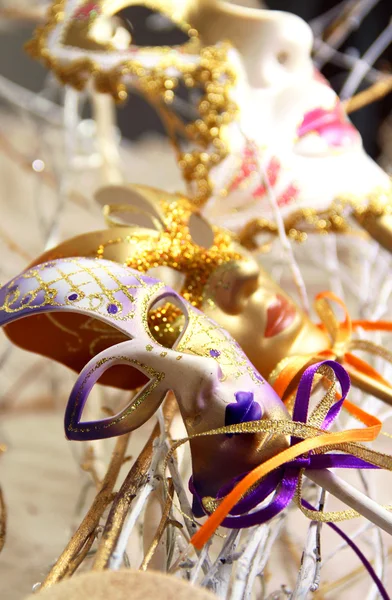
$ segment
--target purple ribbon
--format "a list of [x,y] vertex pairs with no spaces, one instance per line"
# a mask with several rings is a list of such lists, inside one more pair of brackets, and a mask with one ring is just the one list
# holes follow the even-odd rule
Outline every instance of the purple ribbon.
[[[335,468],[374,469],[379,468],[353,455],[334,453],[320,455],[310,452],[305,456],[301,456],[277,469],[265,477],[260,484],[236,504],[230,512],[231,516],[223,520],[222,526],[239,529],[261,524],[276,516],[288,506],[294,495],[301,470]],[[326,365],[332,368],[340,385],[342,393],[341,399],[334,403],[323,420],[322,429],[327,430],[338,416],[350,388],[350,379],[344,368],[334,361],[327,360],[310,366],[304,373],[299,384],[293,411],[293,421],[307,423],[310,397],[314,376],[321,365]],[[243,422],[247,416],[249,420],[257,420],[257,410],[254,406],[253,398],[240,391],[236,397],[237,404],[230,404],[226,417],[226,425]],[[375,572],[372,566],[358,547],[342,530],[333,523],[327,523],[334,531],[340,535],[357,555],[376,585],[383,600],[391,600],[383,584]],[[193,512],[197,518],[205,515],[201,497],[197,491],[197,487],[191,477],[189,487],[193,495]],[[243,473],[221,488],[217,495],[217,499],[226,496],[247,473]],[[268,505],[250,514],[246,514],[267,498],[274,490],[275,494]],[[310,510],[317,510],[306,501],[302,499],[302,504]],[[290,446],[296,445],[301,440],[292,436]]]
[[[344,539],[347,544],[357,555],[359,559],[363,564],[366,569],[373,580],[378,589],[383,600],[391,600],[391,599],[382,582],[374,570],[371,564],[359,548],[350,538],[343,530],[333,523],[327,522],[326,524]],[[307,509],[316,511],[316,509],[304,499],[302,499],[302,503]]]
[[[245,528],[266,522],[286,508],[293,498],[298,482],[301,471],[309,469],[343,468],[358,469],[374,469],[378,467],[352,455],[333,453],[320,455],[310,452],[305,456],[301,456],[277,469],[262,480],[259,485],[233,507],[230,514],[235,516],[226,517],[221,525],[230,528]],[[327,430],[338,416],[350,388],[350,378],[346,371],[338,362],[327,360],[308,367],[304,373],[299,383],[293,411],[293,420],[298,422],[307,423],[310,398],[313,380],[317,371],[322,365],[329,366],[334,372],[341,388],[342,397],[331,406],[322,424],[322,429]],[[236,396],[237,404],[233,403],[228,406],[229,410],[226,414],[226,424],[244,422],[245,415],[250,420],[255,420],[258,413],[253,400],[253,396],[241,391]],[[206,514],[202,504],[202,499],[197,490],[197,483],[190,479],[189,488],[193,495],[193,507],[195,516],[200,517]],[[244,473],[220,489],[216,497],[218,499],[226,496],[247,473]],[[250,514],[244,514],[256,507],[275,491],[274,496],[268,505]],[[300,439],[292,436],[290,444],[292,446],[298,443]]]

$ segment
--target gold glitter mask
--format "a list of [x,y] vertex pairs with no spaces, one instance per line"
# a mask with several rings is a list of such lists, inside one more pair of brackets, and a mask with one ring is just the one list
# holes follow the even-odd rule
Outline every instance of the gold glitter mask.
[[[211,45],[202,45],[197,32],[186,20],[191,3],[172,0],[142,0],[56,0],[52,7],[47,23],[37,31],[28,48],[31,55],[41,60],[55,73],[62,83],[83,89],[91,80],[98,91],[110,94],[118,101],[126,100],[128,89],[133,89],[143,96],[159,114],[175,147],[179,166],[192,191],[192,196],[197,204],[206,201],[212,190],[210,171],[226,157],[229,150],[227,142],[227,129],[236,117],[236,105],[231,97],[236,77],[236,68],[230,57],[234,51],[226,41]],[[161,18],[169,19],[185,41],[177,45],[157,45],[148,47],[138,45],[138,32],[132,23],[132,10],[137,7],[156,11]],[[186,103],[186,113],[180,111]],[[155,33],[153,38],[162,37]]]
[[[99,257],[120,263],[163,280],[191,303],[224,327],[240,345],[261,374],[266,377],[284,357],[295,354],[312,353],[328,348],[329,342],[325,334],[321,332],[257,263],[249,253],[238,245],[230,233],[215,227],[211,227],[199,215],[186,198],[142,186],[111,186],[98,191],[97,197],[110,224],[115,226],[108,230],[90,233],[69,240],[39,257],[34,264],[54,259],[74,256]],[[149,328],[156,340],[165,345],[171,345],[183,327],[182,316],[173,305],[162,305],[149,312]]]
[[[142,186],[108,186],[97,193],[96,198],[103,207],[103,211],[109,225],[135,225],[138,219],[143,228],[148,221],[163,232],[156,239],[150,237],[151,250],[141,257],[138,249],[132,259],[127,259],[128,265],[145,271],[163,266],[178,269],[185,278],[182,289],[174,286],[185,298],[225,328],[237,341],[258,370],[266,377],[284,357],[291,355],[319,351],[329,347],[327,338],[280,287],[275,283],[246,250],[237,243],[235,237],[226,230],[208,224],[185,197],[169,195],[159,190]],[[173,287],[173,280],[168,272],[153,270],[153,274]],[[152,323],[159,335],[162,330],[161,317],[154,315]],[[133,234],[140,238],[146,235],[146,230],[136,226]],[[110,258],[119,260],[114,254]]]

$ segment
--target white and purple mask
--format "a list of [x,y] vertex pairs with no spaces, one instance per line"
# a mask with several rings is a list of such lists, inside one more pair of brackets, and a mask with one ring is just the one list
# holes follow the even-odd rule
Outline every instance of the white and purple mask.
[[[285,421],[289,416],[279,397],[259,374],[229,334],[162,283],[131,269],[109,261],[97,259],[73,258],[52,261],[30,268],[0,289],[0,325],[21,340],[32,336],[31,349],[81,371],[70,397],[65,416],[65,431],[68,439],[87,440],[117,436],[139,427],[153,415],[169,391],[173,392],[178,402],[183,420],[190,436],[227,425],[266,418]],[[245,436],[218,435],[191,440],[193,479],[201,495],[212,495],[234,477],[248,470],[286,446],[287,440],[283,435],[270,438],[264,434],[252,434]],[[113,386],[137,391],[128,405],[115,415],[95,421],[83,422],[83,410],[92,387],[98,380]],[[155,307],[164,307],[169,304],[177,306],[183,320],[182,330],[173,347],[166,347],[157,342],[149,325],[149,312]]]

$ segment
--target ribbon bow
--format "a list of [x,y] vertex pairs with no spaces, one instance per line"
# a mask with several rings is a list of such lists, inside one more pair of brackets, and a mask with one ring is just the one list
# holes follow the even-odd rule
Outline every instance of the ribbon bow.
[[[331,348],[314,355],[303,355],[284,359],[276,368],[270,377],[270,382],[282,400],[287,401],[294,393],[301,375],[310,364],[327,359],[336,360],[344,366],[350,376],[352,384],[361,389],[392,405],[392,385],[385,379],[369,364],[352,353],[352,351],[359,350],[365,351],[375,356],[379,356],[392,364],[392,352],[370,341],[352,339],[352,332],[354,328],[359,327],[369,331],[392,331],[392,322],[386,321],[367,321],[361,320],[351,321],[348,311],[343,301],[331,292],[322,292],[315,297],[315,308],[321,320],[319,327],[326,330],[331,340]],[[328,300],[333,301],[343,308],[344,314],[344,320],[340,323]]]
[[[242,528],[265,522],[283,510],[297,494],[297,502],[303,512],[313,520],[336,521],[359,516],[355,511],[325,513],[306,509],[301,503],[301,481],[303,472],[307,469],[346,468],[384,468],[392,471],[392,457],[375,451],[356,442],[371,441],[377,437],[381,429],[381,421],[354,406],[355,416],[367,427],[332,433],[328,430],[337,417],[344,403],[350,386],[350,380],[344,368],[336,362],[327,360],[308,367],[302,377],[299,385],[294,407],[293,420],[283,421],[264,419],[226,426],[195,435],[175,442],[166,456],[165,467],[179,446],[196,437],[239,433],[244,434],[265,433],[291,436],[288,448],[263,463],[248,473],[230,482],[226,489],[221,489],[216,499],[200,498],[191,479],[190,487],[195,496],[197,510],[205,512],[208,507],[215,509],[206,522],[192,538],[191,543],[197,548],[201,548],[221,524],[231,528]],[[332,384],[322,399],[308,418],[309,402],[315,375],[326,377]],[[268,505],[250,514],[245,514],[269,496],[275,489],[275,495]],[[340,384],[342,395],[337,400],[336,383]],[[329,453],[336,450],[347,455]],[[213,499],[216,505],[210,504]]]
[[[353,510],[329,512],[318,511],[301,497],[303,473],[308,469],[347,468],[381,468],[392,470],[392,457],[372,450],[358,443],[360,441],[373,441],[381,431],[381,421],[348,402],[346,398],[350,387],[350,379],[344,368],[337,362],[327,360],[312,365],[306,369],[299,383],[293,410],[293,421],[256,420],[228,426],[198,434],[192,437],[240,433],[265,433],[290,435],[290,444],[288,448],[244,475],[236,478],[226,488],[219,491],[216,499],[200,497],[191,478],[190,488],[194,496],[194,508],[197,516],[213,511],[205,523],[191,539],[191,544],[200,550],[220,525],[230,528],[244,528],[263,523],[280,513],[294,499],[304,514],[310,519],[327,522],[338,534],[342,536],[356,553],[375,582],[384,600],[389,600],[389,596],[367,559],[350,539],[332,522],[360,516]],[[332,433],[327,431],[340,413],[343,403],[367,428],[349,430]],[[308,418],[309,403],[315,376],[322,376],[333,383]],[[269,496],[275,490],[274,497],[268,505],[250,514],[246,514]],[[166,465],[177,448],[192,438],[185,438],[174,443],[166,458]],[[338,381],[342,392],[339,398],[336,389]],[[335,454],[334,449],[345,454]]]
[[[376,468],[382,466],[392,470],[392,459],[353,442],[357,440],[367,440],[376,438],[381,428],[380,421],[357,408],[357,417],[367,422],[367,429],[352,430],[338,433],[326,433],[340,412],[350,387],[350,379],[344,368],[336,362],[327,360],[308,367],[302,377],[298,389],[293,412],[293,422],[260,420],[242,423],[240,427],[243,433],[245,424],[250,434],[259,431],[292,435],[289,448],[248,473],[238,477],[218,492],[216,499],[200,497],[192,480],[189,485],[194,497],[194,509],[197,517],[215,508],[209,519],[192,539],[192,544],[200,548],[208,539],[219,525],[231,528],[244,528],[264,523],[284,510],[297,494],[297,502],[306,515],[309,511],[302,506],[300,498],[301,481],[303,473],[308,469],[345,468]],[[334,382],[308,418],[309,403],[315,375],[323,375]],[[332,513],[319,513],[320,520],[344,520],[341,511]],[[222,433],[236,433],[239,425],[232,425],[200,435],[208,435]],[[269,505],[249,514],[245,514],[266,499],[275,489],[275,494]],[[329,451],[335,448],[348,454],[326,454],[319,453],[324,448]],[[336,400],[336,382],[339,382],[342,394],[339,400]],[[350,517],[357,516],[356,511],[344,511],[344,518]],[[310,511],[312,520],[317,520],[316,511]],[[317,449],[318,453],[310,452]]]

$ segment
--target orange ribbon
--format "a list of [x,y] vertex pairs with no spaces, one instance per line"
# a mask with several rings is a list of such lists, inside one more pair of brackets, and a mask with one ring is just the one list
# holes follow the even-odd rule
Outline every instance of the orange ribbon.
[[[290,386],[309,365],[319,361],[327,359],[338,360],[348,371],[352,378],[356,375],[365,376],[381,384],[392,391],[392,385],[380,375],[377,370],[363,360],[348,351],[351,348],[363,349],[375,354],[383,354],[383,349],[370,342],[356,342],[351,340],[353,328],[360,327],[369,331],[392,331],[392,322],[386,321],[378,321],[374,322],[361,320],[351,321],[348,311],[343,301],[331,292],[326,291],[317,295],[315,301],[315,307],[323,322],[317,326],[328,331],[331,338],[331,348],[314,355],[292,357],[277,377],[273,385],[274,389],[284,401],[286,393],[295,391]],[[344,320],[339,322],[326,299],[336,302],[344,310]],[[391,360],[392,356],[387,356],[387,360]],[[389,353],[384,351],[385,356]]]
[[366,429],[355,429],[334,433],[327,433],[307,439],[281,452],[257,467],[245,476],[225,498],[200,529],[191,539],[191,544],[199,550],[207,542],[235,505],[252,486],[272,471],[286,463],[312,450],[328,447],[330,449],[335,446],[343,445],[349,442],[372,441],[377,437],[381,429],[381,424],[379,420],[355,407],[364,420],[368,420],[369,424]]
[[[344,404],[345,409],[359,421],[365,425],[366,429],[355,429],[334,433],[322,433],[298,443],[274,456],[248,473],[223,500],[191,540],[192,545],[199,549],[208,541],[236,504],[259,480],[284,464],[312,450],[325,448],[329,451],[334,448],[345,451],[344,445],[351,442],[368,442],[376,439],[381,429],[382,424],[376,417],[367,413],[357,406],[345,399]],[[309,365],[321,360],[338,358],[342,364],[367,375],[391,388],[390,384],[374,369],[365,362],[347,351],[351,343],[352,328],[358,326],[371,330],[392,331],[392,323],[386,322],[374,323],[366,321],[351,321],[347,310],[343,302],[331,292],[323,292],[316,297],[316,308],[323,321],[322,327],[326,328],[332,338],[332,348],[321,352],[314,356],[298,356],[291,359],[276,379],[274,385],[275,390],[281,398],[290,390],[290,386]],[[335,301],[343,308],[345,315],[343,322],[339,322],[336,318],[326,299]],[[370,352],[377,347],[369,345]]]

